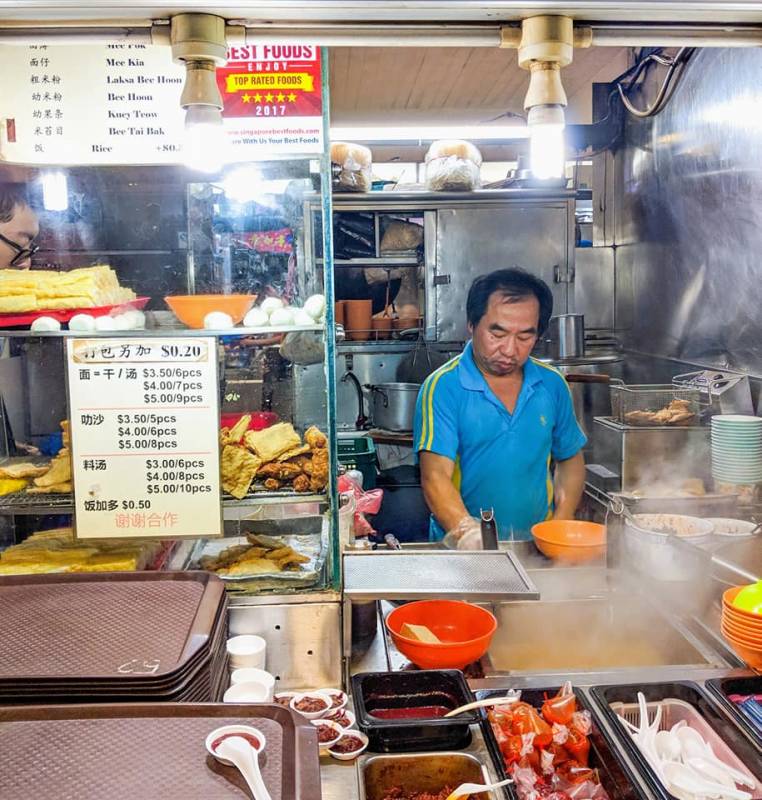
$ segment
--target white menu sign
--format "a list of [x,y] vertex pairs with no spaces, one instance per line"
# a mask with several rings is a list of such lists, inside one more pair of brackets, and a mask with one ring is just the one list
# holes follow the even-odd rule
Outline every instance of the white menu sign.
[[218,433],[219,419],[216,340],[212,337],[175,338],[109,339],[67,339],[68,386],[77,538],[145,538],[212,537],[222,535]]

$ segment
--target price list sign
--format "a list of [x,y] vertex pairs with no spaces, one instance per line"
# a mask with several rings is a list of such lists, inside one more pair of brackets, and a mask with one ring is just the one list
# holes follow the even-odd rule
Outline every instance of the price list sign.
[[222,535],[218,434],[219,419],[216,340],[212,338],[67,339],[67,365],[77,537],[81,539],[100,538],[145,538],[212,537]]

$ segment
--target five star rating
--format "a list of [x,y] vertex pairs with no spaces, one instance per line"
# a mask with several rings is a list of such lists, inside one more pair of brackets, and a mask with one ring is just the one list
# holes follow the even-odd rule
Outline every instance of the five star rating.
[[242,99],[243,103],[248,104],[254,103],[256,104],[277,102],[282,103],[286,102],[293,103],[297,102],[297,95],[292,92],[287,94],[281,93],[274,94],[269,92],[264,95],[257,93],[253,95],[246,93],[242,94]]

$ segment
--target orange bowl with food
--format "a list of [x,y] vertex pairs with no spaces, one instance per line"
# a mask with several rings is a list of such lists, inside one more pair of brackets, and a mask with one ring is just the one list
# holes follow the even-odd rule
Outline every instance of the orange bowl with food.
[[386,627],[397,649],[420,669],[461,669],[482,657],[487,651],[497,627],[497,621],[494,615],[486,609],[462,601],[440,600],[427,600],[409,603],[397,608],[386,616]]
[[209,294],[205,295],[186,295],[166,296],[164,300],[179,320],[189,327],[196,329],[204,329],[204,320],[207,314],[214,312],[222,312],[230,316],[234,325],[240,323],[256,301],[258,295],[250,294]]
[[541,552],[549,558],[570,563],[586,563],[605,555],[607,546],[607,530],[605,525],[586,521],[574,520],[549,520],[534,525],[531,530],[536,545]]

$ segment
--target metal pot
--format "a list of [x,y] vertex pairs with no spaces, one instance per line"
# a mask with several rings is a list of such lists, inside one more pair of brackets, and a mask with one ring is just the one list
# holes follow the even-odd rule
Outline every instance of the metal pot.
[[[706,555],[695,546],[707,542],[713,530],[712,524],[703,519],[681,515],[659,514],[638,514],[624,517],[624,543],[630,562],[635,569],[647,576],[662,581],[694,582],[700,580],[706,573]],[[676,522],[688,533],[680,536],[672,535],[651,529],[661,525],[668,526]]]
[[578,358],[584,355],[585,343],[584,314],[562,314],[551,318],[544,339],[548,355],[553,360],[559,359]]
[[417,397],[420,389],[420,384],[414,383],[384,383],[369,386],[372,400],[372,419],[374,427],[391,431],[412,431]]

